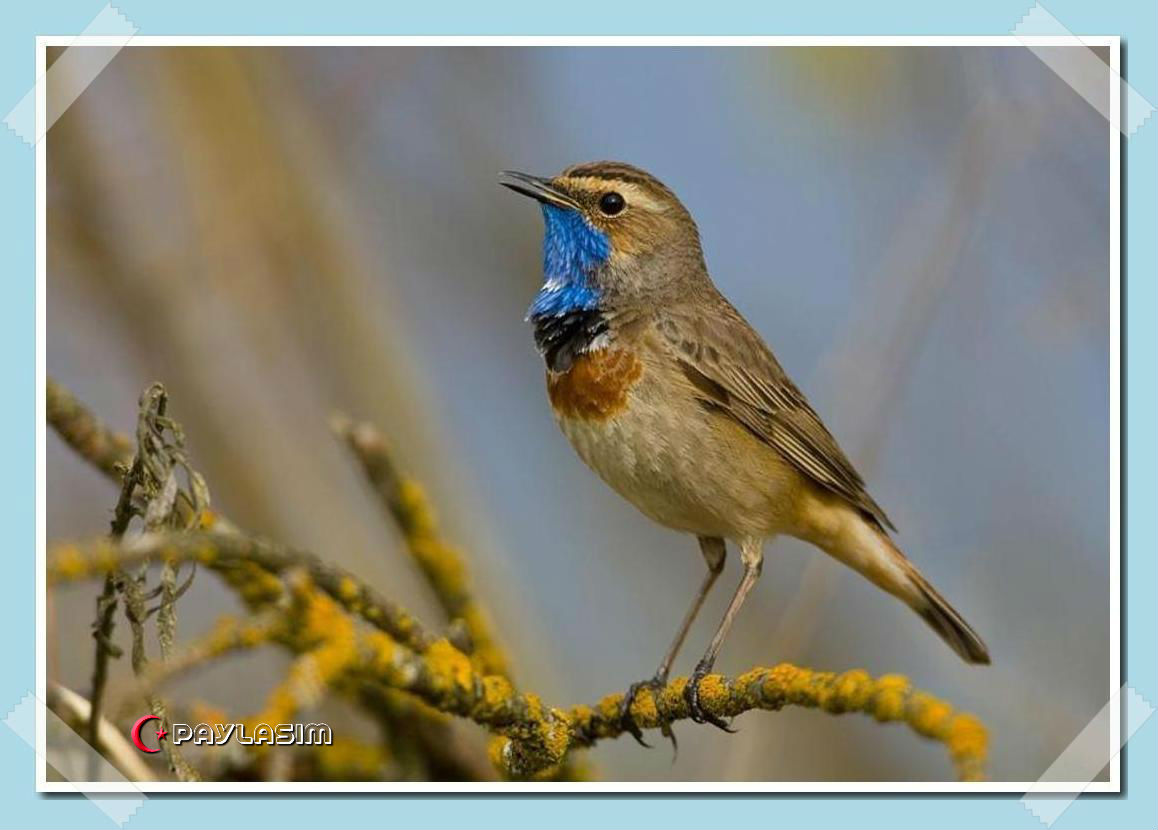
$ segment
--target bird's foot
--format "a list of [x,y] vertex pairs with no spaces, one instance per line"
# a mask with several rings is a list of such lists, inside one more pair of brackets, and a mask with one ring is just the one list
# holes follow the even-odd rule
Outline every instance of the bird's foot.
[[689,707],[691,719],[697,723],[708,723],[728,733],[735,733],[735,729],[731,728],[725,720],[704,710],[701,705],[699,688],[700,684],[710,671],[712,666],[701,661],[696,667],[686,685],[684,691],[684,698]]
[[[631,713],[632,706],[639,692],[644,689],[648,689],[659,711],[659,694],[667,685],[667,674],[658,674],[649,679],[632,683],[620,701],[619,710],[619,718],[622,728],[631,734],[640,745],[651,749],[651,745],[644,740],[642,731]],[[671,740],[673,745],[673,750],[678,750],[678,745],[674,734],[669,723],[664,723],[661,728],[662,734]]]

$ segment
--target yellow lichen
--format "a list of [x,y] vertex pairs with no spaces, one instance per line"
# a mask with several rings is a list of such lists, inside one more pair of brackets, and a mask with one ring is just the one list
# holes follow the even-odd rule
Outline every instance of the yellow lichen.
[[872,715],[879,721],[901,720],[904,716],[906,698],[910,690],[910,685],[907,678],[897,675],[886,675],[881,677],[876,681],[875,690],[872,696]]
[[366,633],[363,640],[368,654],[369,665],[372,671],[384,674],[392,669],[397,646],[393,639],[381,631],[371,631]]
[[988,734],[982,723],[970,714],[958,714],[952,720],[943,739],[953,760],[957,767],[962,780],[978,780],[984,778],[984,767],[988,749]]
[[699,685],[699,698],[702,706],[712,711],[722,711],[727,708],[730,696],[730,692],[727,679],[720,675],[708,675],[702,679]]
[[436,525],[436,517],[422,487],[412,480],[406,479],[399,482],[397,497],[399,510],[404,512],[409,521],[408,531],[416,535],[433,535]]
[[440,639],[431,645],[425,655],[428,664],[437,681],[448,684],[452,688],[462,691],[468,690],[472,687],[473,671],[469,659],[445,639]]
[[924,694],[919,693],[912,696],[911,701],[913,712],[910,722],[915,730],[928,737],[938,737],[954,710],[948,704]]
[[89,575],[88,562],[75,545],[64,545],[55,549],[54,554],[49,564],[48,577],[49,582],[76,581]]
[[838,676],[836,683],[836,691],[847,708],[853,710],[861,710],[867,705],[871,697],[872,687],[872,678],[868,673],[862,670],[856,669],[847,671]]
[[482,705],[488,709],[494,709],[508,701],[514,694],[514,689],[506,678],[499,675],[489,675],[482,678]]
[[492,766],[500,770],[506,768],[508,755],[511,742],[509,738],[498,736],[493,736],[487,745],[487,754]]
[[631,712],[632,716],[641,721],[651,723],[658,723],[660,718],[656,700],[650,688],[642,688],[632,701]]
[[348,602],[352,602],[358,597],[360,592],[359,587],[355,581],[350,577],[346,576],[340,580],[338,588],[338,595],[344,600]]

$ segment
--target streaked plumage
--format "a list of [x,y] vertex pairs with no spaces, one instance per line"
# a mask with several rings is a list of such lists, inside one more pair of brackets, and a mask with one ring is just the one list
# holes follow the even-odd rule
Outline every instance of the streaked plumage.
[[723,565],[724,538],[737,543],[746,572],[722,624],[687,688],[694,715],[710,720],[698,707],[698,681],[711,666],[736,613],[761,570],[763,541],[782,533],[808,540],[911,606],[968,662],[989,662],[983,642],[894,545],[886,532],[894,527],[840,447],[757,333],[716,288],[708,276],[695,223],[672,191],[646,172],[616,161],[575,165],[551,180],[506,173],[502,183],[544,203],[544,283],[528,314],[547,367],[548,395],[560,426],[582,459],[622,496],[659,524],[696,535],[710,570],[692,608],[652,682],[664,680],[692,618]]

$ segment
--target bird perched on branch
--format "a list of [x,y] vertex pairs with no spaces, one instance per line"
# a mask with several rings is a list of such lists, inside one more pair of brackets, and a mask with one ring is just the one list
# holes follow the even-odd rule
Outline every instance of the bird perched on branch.
[[714,285],[705,266],[697,225],[671,189],[643,170],[617,161],[576,164],[552,179],[504,171],[499,183],[540,203],[545,223],[543,247],[544,282],[527,313],[545,363],[549,398],[560,427],[582,459],[622,496],[659,524],[697,537],[708,571],[653,678],[633,685],[623,699],[622,717],[637,739],[643,740],[630,718],[631,701],[642,687],[666,685],[670,667],[697,613],[725,564],[725,539],[737,544],[745,572],[722,620],[684,691],[693,719],[727,729],[726,723],[701,708],[698,685],[711,669],[740,608],[760,575],[765,541],[783,533],[810,542],[909,605],[968,663],[989,663],[988,650],[977,634],[898,549],[888,532],[895,529],[829,431],[756,332]]

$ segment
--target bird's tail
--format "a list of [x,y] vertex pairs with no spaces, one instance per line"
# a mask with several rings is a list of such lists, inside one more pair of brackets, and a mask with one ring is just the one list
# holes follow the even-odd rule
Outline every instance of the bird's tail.
[[911,572],[911,580],[919,601],[909,603],[933,630],[966,662],[974,664],[990,664],[990,657],[986,645],[972,628],[939,592],[906,560]]
[[972,664],[990,664],[990,658],[987,647],[975,631],[904,555],[884,532],[860,516],[852,517],[849,513],[844,514],[853,521],[842,522],[843,530],[820,543],[828,552],[907,604],[965,661]]

